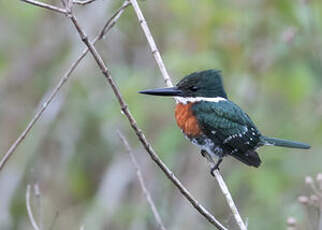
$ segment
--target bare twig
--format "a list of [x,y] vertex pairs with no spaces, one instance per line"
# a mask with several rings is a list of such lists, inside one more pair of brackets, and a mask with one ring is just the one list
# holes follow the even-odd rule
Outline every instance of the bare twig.
[[[302,195],[298,197],[298,201],[303,205],[306,207],[307,211],[306,213],[309,220],[308,222],[312,229],[322,229],[322,174],[318,173],[315,179],[315,180],[310,176],[306,176],[305,178],[305,182],[312,190],[313,194],[309,195],[310,196],[304,195]],[[310,215],[313,212],[312,211],[318,215]],[[315,216],[318,218],[316,219],[315,220]]]
[[[166,69],[159,52],[153,38],[146,21],[140,8],[137,2],[137,0],[130,0],[136,13],[138,19],[143,31],[150,46],[153,55],[159,67],[165,82],[168,87],[174,86],[173,85],[169,76]],[[231,195],[219,171],[220,170],[215,170],[215,176],[222,191],[232,212],[235,218],[235,219],[241,230],[245,230],[247,229],[235,205]]]
[[321,230],[322,228],[322,201],[320,201],[319,214],[319,224],[318,222],[319,230]]
[[39,185],[38,183],[35,183],[33,187],[35,195],[36,201],[36,206],[38,211],[37,216],[39,228],[42,229],[42,221],[40,220],[42,220],[41,216],[42,218],[41,201],[41,195]]
[[235,204],[227,186],[222,177],[219,171],[220,170],[215,170],[214,173],[215,176],[222,192],[225,197],[228,204],[231,210],[238,225],[241,230],[247,230],[247,228],[242,219]]
[[127,151],[130,157],[136,171],[137,176],[138,178],[145,197],[152,210],[152,212],[159,226],[159,229],[164,230],[166,230],[166,228],[165,228],[161,218],[153,201],[149,191],[148,190],[146,186],[141,172],[140,167],[133,153],[129,144],[124,136],[119,131],[117,132]]
[[66,16],[67,12],[66,10],[59,7],[58,7],[45,3],[32,0],[20,0],[22,1],[39,7],[54,11],[60,13],[65,14]]
[[30,221],[32,225],[34,230],[40,230],[40,229],[34,218],[31,207],[30,202],[30,191],[31,187],[28,183],[26,193],[26,205],[29,218]]
[[305,179],[305,183],[310,186],[313,192],[317,195],[322,198],[322,194],[320,190],[319,192],[318,186],[317,188],[316,183],[311,176],[307,176]]
[[163,61],[159,51],[156,45],[149,28],[146,21],[138,4],[136,0],[130,0],[131,4],[132,4],[134,9],[136,13],[140,24],[150,46],[152,54],[159,67],[162,74],[163,78],[165,82],[168,87],[172,87],[173,85],[170,78]]
[[91,3],[95,1],[97,0],[82,0],[84,1],[80,0],[73,0],[73,3],[81,5],[86,5]]
[[[121,7],[114,13],[106,23],[105,25],[99,34],[94,40],[93,44],[95,44],[97,40],[100,40],[104,38],[104,37],[108,32],[116,23],[117,21],[123,13],[126,7],[127,8],[130,4],[129,0],[125,0]],[[88,48],[87,49],[88,51]]]
[[[81,61],[87,54],[89,50],[88,48],[85,48],[82,53],[77,59],[70,67],[68,71],[64,75],[58,83],[48,98],[41,106],[39,110],[28,124],[24,131],[20,135],[15,142],[11,145],[9,149],[6,153],[1,159],[0,164],[0,170],[1,170],[14,152],[17,148],[22,142],[36,123],[53,100],[56,96],[58,92],[70,77],[72,72],[73,72]],[[110,17],[102,29],[97,36],[92,42],[94,44],[99,40],[103,38],[106,33],[114,26],[116,22],[122,14],[124,10],[130,3],[126,0],[123,5],[117,10],[117,12]],[[28,3],[29,0],[21,0]],[[36,4],[30,3],[39,7],[37,3]]]

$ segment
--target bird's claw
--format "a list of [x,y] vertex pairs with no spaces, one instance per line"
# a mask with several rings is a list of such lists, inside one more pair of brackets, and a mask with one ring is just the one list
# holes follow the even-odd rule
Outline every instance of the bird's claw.
[[215,166],[211,168],[210,173],[212,176],[215,176],[214,173],[215,170],[220,170],[219,167],[215,167]]
[[213,176],[214,176],[214,171],[216,170],[220,170],[219,167],[219,166],[223,160],[222,158],[219,158],[215,165],[211,168],[210,174]]
[[202,157],[206,157],[207,151],[203,149],[202,148],[201,153]]

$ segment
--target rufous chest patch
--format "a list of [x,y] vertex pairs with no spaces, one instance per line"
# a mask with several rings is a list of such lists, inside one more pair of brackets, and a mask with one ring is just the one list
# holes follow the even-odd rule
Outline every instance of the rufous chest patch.
[[175,112],[175,116],[177,124],[182,131],[188,136],[191,137],[198,136],[202,134],[199,124],[192,112],[191,105],[192,107],[193,103],[181,104],[183,103],[179,103],[176,105]]

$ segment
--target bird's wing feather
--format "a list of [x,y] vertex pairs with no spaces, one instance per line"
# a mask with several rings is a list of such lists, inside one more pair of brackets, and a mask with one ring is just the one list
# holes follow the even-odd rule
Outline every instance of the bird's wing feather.
[[194,115],[195,115],[200,125],[203,132],[211,139],[216,143],[222,144],[226,148],[228,152],[226,153],[234,155],[230,153],[234,151],[242,152],[246,152],[251,149],[255,148],[259,141],[260,133],[257,129],[254,124],[246,113],[242,111],[242,109],[232,102],[228,100],[216,102],[208,102],[204,101],[197,103],[192,107]]
[[226,100],[227,101],[211,102],[203,101],[195,104],[192,108],[193,112],[197,119],[202,125],[206,125],[211,127],[215,130],[219,129],[227,132],[227,135],[238,133],[244,131],[246,127],[250,126],[257,130],[255,126],[247,114],[242,111],[237,105],[230,101]]

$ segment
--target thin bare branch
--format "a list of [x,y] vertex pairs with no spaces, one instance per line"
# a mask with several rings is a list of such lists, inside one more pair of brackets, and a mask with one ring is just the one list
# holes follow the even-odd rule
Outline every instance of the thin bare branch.
[[[130,0],[136,13],[138,19],[143,31],[150,46],[153,55],[159,67],[165,82],[168,87],[172,87],[173,85],[169,76],[167,72],[164,64],[161,57],[150,31],[147,23],[139,6],[137,2],[137,0]],[[236,207],[228,189],[218,169],[215,172],[215,176],[222,191],[232,212],[235,218],[235,219],[241,230],[245,230],[247,229]]]
[[228,204],[238,225],[241,230],[247,230],[247,228],[241,217],[235,204],[227,186],[222,177],[219,171],[220,170],[216,170],[215,169],[214,174],[222,192],[225,197]]
[[[58,92],[66,82],[81,61],[87,54],[89,50],[85,48],[82,53],[77,59],[70,67],[68,70],[60,80],[57,85],[49,96],[47,100],[42,104],[39,110],[28,124],[24,131],[20,135],[1,159],[0,164],[0,170],[1,170],[17,148],[22,142],[39,119],[56,96]],[[116,22],[122,14],[127,6],[129,6],[129,2],[125,1],[123,5],[118,9],[116,13],[111,16],[105,24],[101,31],[99,32],[97,36],[92,42],[94,44],[99,40],[103,38],[105,34],[109,32],[110,29],[114,26]]]
[[29,219],[31,223],[34,230],[40,230],[40,229],[36,221],[35,220],[33,215],[31,206],[30,201],[30,193],[31,187],[28,183],[26,193],[26,205]]
[[20,0],[22,1],[39,7],[47,9],[53,11],[64,14],[65,14],[66,16],[67,12],[66,10],[59,7],[54,6],[49,4],[37,1],[31,0]]
[[168,87],[172,87],[173,85],[171,81],[170,77],[167,71],[159,51],[154,40],[147,23],[138,4],[136,0],[130,0],[131,4],[132,4],[134,9],[136,13],[140,24],[150,46],[152,54],[159,67],[162,74],[163,78],[165,82]]
[[41,195],[39,185],[38,183],[35,183],[33,187],[35,196],[36,201],[35,199],[35,206],[36,206],[38,211],[37,212],[38,215],[37,216],[39,228],[42,229],[42,214],[41,199]]
[[319,210],[319,224],[318,225],[320,230],[322,229],[322,200],[320,200],[320,204],[319,207],[320,205]]
[[130,157],[136,171],[136,173],[140,183],[140,185],[143,191],[143,193],[150,206],[152,210],[152,212],[159,226],[159,229],[163,230],[167,230],[166,229],[164,226],[164,225],[152,198],[149,191],[146,186],[141,172],[140,167],[135,157],[129,144],[123,134],[118,131],[119,132],[117,132],[127,151]]
[[85,5],[95,2],[97,0],[73,0],[73,2],[74,4]]
[[121,109],[126,116],[139,139],[142,144],[152,159],[162,170],[166,175],[177,187],[181,192],[200,213],[211,223],[216,227],[221,230],[225,230],[226,228],[211,214],[201,205],[199,203],[182,184],[174,175],[174,174],[161,160],[153,149],[150,144],[147,140],[142,131],[138,126],[134,118],[130,112],[127,105],[124,100],[117,86],[104,62],[94,46],[90,43],[87,36],[80,26],[75,16],[70,11],[68,16],[69,16],[79,34],[82,41],[86,44],[106,79],[110,85],[121,107]]
[[315,194],[322,198],[322,194],[320,190],[319,192],[318,186],[317,188],[316,183],[311,176],[307,176],[305,179],[305,183],[310,186],[310,187]]

